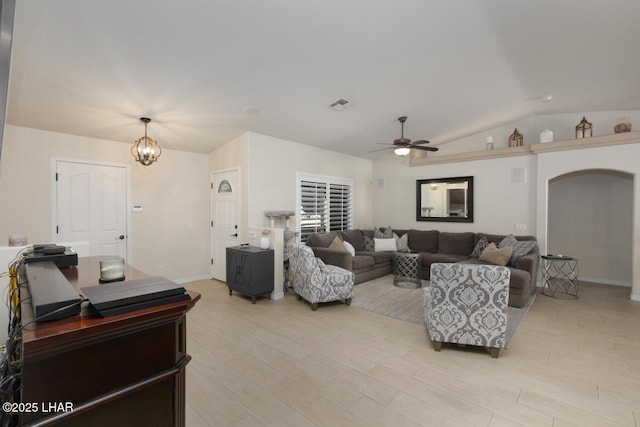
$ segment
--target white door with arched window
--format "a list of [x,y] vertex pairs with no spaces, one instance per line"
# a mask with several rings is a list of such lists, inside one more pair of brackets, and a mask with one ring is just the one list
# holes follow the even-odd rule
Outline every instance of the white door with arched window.
[[226,247],[239,245],[240,227],[240,173],[239,169],[211,172],[211,254],[211,271],[212,277],[222,281],[226,281]]

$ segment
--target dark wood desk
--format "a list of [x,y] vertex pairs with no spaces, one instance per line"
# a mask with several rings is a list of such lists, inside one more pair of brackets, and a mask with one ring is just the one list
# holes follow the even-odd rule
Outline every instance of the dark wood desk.
[[[191,299],[104,318],[90,314],[84,304],[80,315],[54,321],[35,323],[25,326],[23,333],[22,393],[20,401],[39,404],[40,412],[23,414],[22,420],[25,425],[104,426],[185,426],[185,368],[191,357],[186,352],[186,314],[200,298],[199,293],[189,292]],[[70,283],[79,291],[81,287],[99,286],[99,257],[79,258],[78,266],[61,270]],[[22,322],[24,326],[33,319],[33,311],[28,296],[26,283],[21,289],[22,303]],[[73,412],[42,412],[42,405],[48,408],[50,403],[73,405]],[[146,275],[130,266],[125,266],[126,279],[142,278]]]

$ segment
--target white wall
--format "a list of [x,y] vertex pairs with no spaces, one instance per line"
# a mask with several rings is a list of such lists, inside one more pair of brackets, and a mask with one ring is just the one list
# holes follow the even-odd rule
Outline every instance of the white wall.
[[[296,172],[354,179],[354,228],[369,228],[373,225],[372,202],[372,161],[268,136],[252,133],[249,136],[249,204],[248,209],[250,226],[260,227],[269,225],[269,221],[264,215],[265,210],[289,210],[297,212],[296,201]],[[294,230],[295,220],[291,217],[290,228]]]
[[164,149],[159,162],[147,167],[135,163],[129,150],[131,144],[80,137],[13,126],[6,126],[0,170],[0,197],[3,201],[3,210],[0,216],[0,239],[7,239],[9,234],[18,233],[27,235],[30,243],[48,242],[52,240],[50,225],[51,205],[50,157],[72,158],[126,164],[131,166],[131,203],[144,207],[144,213],[132,214],[130,242],[132,250],[130,261],[132,265],[150,275],[162,275],[172,280],[183,281],[208,276],[209,243],[209,172],[207,155]]
[[[373,198],[374,226],[390,226],[401,229],[411,228],[427,230],[431,229],[456,232],[468,231],[501,234],[535,234],[536,226],[536,160],[534,156],[513,157],[415,167],[409,167],[406,160],[400,161],[396,158],[375,162],[373,168],[374,183]],[[416,221],[416,180],[423,179],[455,177],[460,176],[474,176],[474,223],[431,222]],[[527,177],[527,184],[510,182],[513,168],[525,168]],[[515,231],[514,224],[527,224],[527,231]],[[384,189],[378,189],[378,180],[384,180]]]

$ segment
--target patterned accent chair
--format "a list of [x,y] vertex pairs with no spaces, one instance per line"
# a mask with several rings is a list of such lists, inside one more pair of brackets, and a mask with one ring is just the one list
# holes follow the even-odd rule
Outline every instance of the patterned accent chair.
[[289,257],[289,279],[299,300],[303,298],[310,303],[313,311],[317,310],[319,303],[344,300],[346,305],[350,305],[353,294],[354,280],[354,272],[332,265],[327,265],[320,259],[315,257],[312,249],[304,244],[291,242],[287,246]]
[[507,328],[507,307],[509,294],[510,270],[502,266],[441,263],[435,263],[431,265],[430,287],[424,289],[425,322],[435,350],[440,351],[443,342],[489,347],[492,358],[498,358],[501,349],[505,347],[505,339]]

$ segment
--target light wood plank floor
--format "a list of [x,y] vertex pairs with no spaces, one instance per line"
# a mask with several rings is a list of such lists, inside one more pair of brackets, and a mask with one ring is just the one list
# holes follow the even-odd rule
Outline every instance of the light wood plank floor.
[[239,295],[229,296],[225,284],[212,280],[189,283],[186,288],[202,293],[202,299],[188,315],[188,352],[194,357],[187,369],[187,425],[191,427],[218,426],[409,426],[640,426],[640,303],[629,301],[630,288],[583,284],[579,301],[562,301],[539,295],[508,348],[495,360],[485,352],[447,347],[436,353],[429,344],[426,328],[341,304],[323,305],[315,312],[291,295],[277,301],[261,299],[255,304]]

